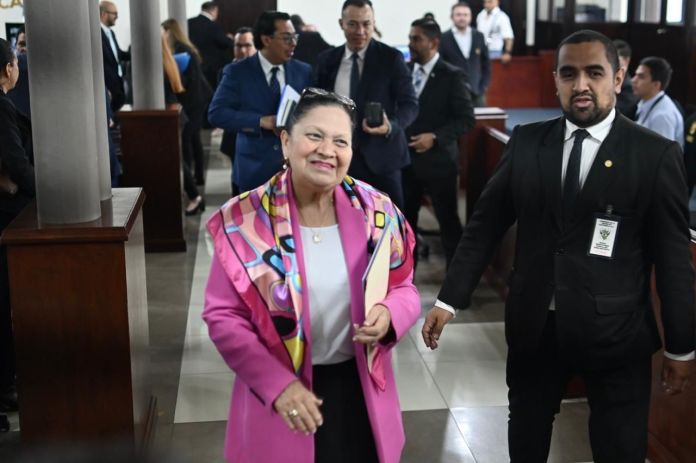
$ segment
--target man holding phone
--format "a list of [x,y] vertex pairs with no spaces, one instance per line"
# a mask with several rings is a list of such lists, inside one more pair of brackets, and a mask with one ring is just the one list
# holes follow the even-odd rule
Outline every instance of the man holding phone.
[[326,51],[319,55],[315,72],[315,86],[350,97],[355,101],[357,109],[356,130],[353,139],[353,157],[349,172],[350,175],[367,182],[388,194],[396,205],[403,209],[404,203],[401,176],[401,169],[409,164],[409,150],[404,130],[417,118],[418,104],[411,81],[410,74],[399,51],[371,38],[375,29],[374,12],[371,0],[346,0],[342,7],[342,14],[339,23],[346,38],[345,45]]

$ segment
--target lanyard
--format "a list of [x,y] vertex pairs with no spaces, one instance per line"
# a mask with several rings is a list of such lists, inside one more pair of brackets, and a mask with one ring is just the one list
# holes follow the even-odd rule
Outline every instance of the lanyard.
[[664,98],[666,94],[663,94],[652,104],[645,114],[641,116],[638,122],[641,125],[645,123],[649,115],[656,105]]

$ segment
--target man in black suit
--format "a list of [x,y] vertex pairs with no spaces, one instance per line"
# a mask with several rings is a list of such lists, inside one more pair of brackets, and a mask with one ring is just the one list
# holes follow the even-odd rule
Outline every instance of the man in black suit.
[[417,227],[418,215],[423,195],[429,194],[438,223],[447,265],[453,256],[462,231],[457,205],[458,186],[457,173],[458,138],[473,127],[475,120],[464,72],[444,61],[438,52],[441,32],[436,22],[424,19],[418,19],[412,23],[409,35],[409,46],[411,57],[411,72],[415,91],[419,98],[419,116],[406,131],[409,141],[411,164],[403,169],[403,179],[405,203],[405,216],[415,231]]
[[470,26],[472,19],[472,11],[467,2],[459,2],[451,7],[451,18],[454,26],[442,35],[439,52],[441,57],[446,61],[464,70],[467,77],[474,106],[479,107],[486,106],[485,94],[491,78],[491,66],[485,38],[482,33]]
[[[370,0],[346,0],[342,7],[342,16],[339,22],[346,38],[345,45],[323,52],[318,58],[315,70],[315,85],[352,98],[356,102],[358,123],[353,139],[353,158],[348,174],[367,182],[388,194],[399,207],[404,207],[401,174],[401,169],[409,164],[409,154],[404,129],[414,121],[417,115],[418,105],[408,70],[401,54],[398,50],[372,39],[375,30],[374,11]],[[383,111],[382,124],[375,127],[369,127],[365,119],[365,110],[369,103],[380,103]]]
[[201,6],[201,11],[199,15],[188,20],[188,29],[189,37],[200,53],[202,60],[202,71],[212,89],[216,89],[219,71],[232,60],[232,52],[234,45],[234,41],[226,35],[221,25],[216,22],[219,11],[218,6],[212,1],[206,1]]
[[451,308],[466,308],[483,271],[507,229],[517,220],[516,252],[506,305],[505,326],[508,345],[507,382],[509,389],[509,446],[511,462],[546,462],[554,419],[570,375],[577,374],[584,378],[590,410],[589,435],[595,463],[644,463],[647,450],[647,427],[650,396],[652,354],[662,346],[650,298],[651,274],[654,269],[665,342],[661,385],[667,394],[681,393],[694,369],[695,324],[694,317],[694,275],[690,260],[686,178],[679,145],[637,125],[615,110],[616,95],[624,77],[614,45],[605,35],[583,29],[564,39],[557,50],[555,81],[564,116],[558,119],[516,127],[497,169],[484,190],[463,233],[435,307],[428,313],[421,333],[427,346],[436,349],[443,326],[452,318]]
[[620,65],[624,72],[624,80],[620,92],[617,96],[616,107],[620,112],[631,120],[635,120],[638,102],[640,98],[634,94],[631,82],[631,76],[629,72],[629,68],[632,52],[630,45],[626,41],[619,39],[612,41],[617,49]]
[[125,97],[124,72],[121,62],[130,60],[130,53],[120,49],[115,34],[112,29],[118,17],[118,11],[116,5],[110,1],[101,1],[99,5],[101,28],[102,46],[104,67],[105,85],[111,96],[111,107],[114,112],[121,108],[125,102]]
[[316,64],[317,58],[320,53],[333,47],[326,42],[318,31],[313,26],[305,24],[300,15],[292,14],[291,20],[296,31],[299,35],[298,39],[298,43],[294,54],[294,58],[307,63],[313,66]]

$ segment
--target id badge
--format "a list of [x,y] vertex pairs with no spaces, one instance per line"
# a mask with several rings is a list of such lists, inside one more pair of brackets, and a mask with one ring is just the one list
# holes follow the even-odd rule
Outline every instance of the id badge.
[[618,215],[608,214],[595,214],[594,226],[591,240],[589,246],[588,255],[611,259],[613,258],[618,231],[621,219]]

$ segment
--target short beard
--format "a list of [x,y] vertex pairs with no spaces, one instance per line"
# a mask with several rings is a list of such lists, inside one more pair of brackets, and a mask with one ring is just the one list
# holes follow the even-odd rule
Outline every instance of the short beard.
[[607,108],[602,108],[598,106],[596,97],[592,95],[593,104],[593,108],[583,111],[573,111],[572,100],[577,95],[573,95],[569,104],[569,109],[563,108],[563,112],[566,119],[579,127],[583,127],[583,128],[592,126],[604,120],[609,114],[613,108],[613,105]]

